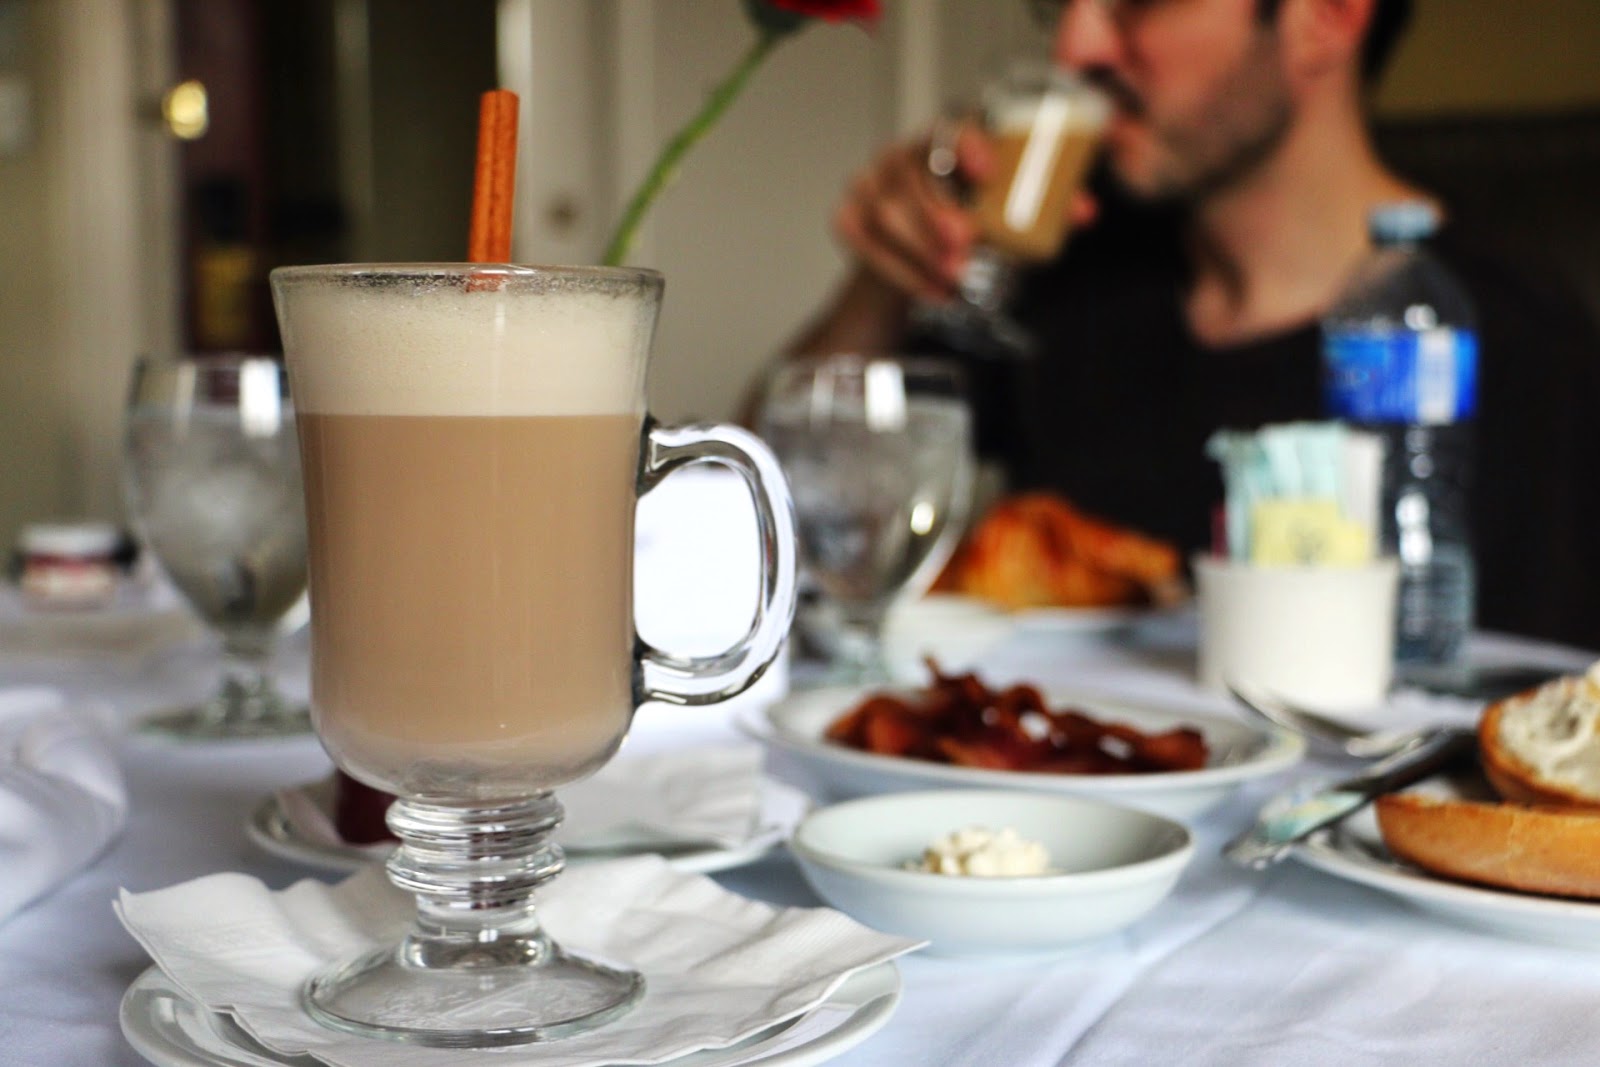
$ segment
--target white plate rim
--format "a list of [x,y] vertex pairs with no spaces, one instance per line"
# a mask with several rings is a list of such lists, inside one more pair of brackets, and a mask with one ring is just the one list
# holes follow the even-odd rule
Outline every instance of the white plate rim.
[[1132,705],[1053,687],[1040,687],[1050,706],[1072,705],[1104,719],[1121,717],[1142,729],[1141,722],[1151,726],[1213,728],[1255,736],[1261,746],[1251,759],[1197,770],[1117,775],[1075,775],[968,768],[857,751],[783,729],[777,720],[803,702],[839,701],[838,712],[882,686],[820,688],[797,692],[767,707],[758,717],[753,710],[736,717],[735,726],[754,739],[792,753],[861,770],[876,771],[898,780],[914,780],[949,785],[1019,788],[1093,796],[1137,796],[1168,791],[1223,788],[1289,768],[1301,760],[1305,752],[1305,740],[1289,732],[1208,714]]
[[1018,628],[1029,632],[1072,634],[1092,634],[1128,629],[1166,619],[1180,617],[1193,610],[1193,603],[1185,600],[1172,605],[1130,605],[1097,607],[1045,606],[1022,609],[1009,613]]
[[1600,947],[1600,903],[1520,893],[1447,880],[1395,859],[1384,849],[1369,808],[1343,826],[1318,831],[1290,853],[1300,862],[1336,877],[1377,889],[1425,907],[1430,907],[1489,926],[1528,933],[1548,925],[1550,938],[1570,939],[1576,926],[1587,942]]
[[961,629],[961,619],[949,620],[949,613],[965,611],[973,618],[1009,623],[1016,630],[1065,634],[1095,634],[1129,628],[1160,620],[1180,617],[1194,610],[1193,597],[1186,597],[1172,604],[1107,605],[1095,606],[1045,605],[1008,609],[970,594],[940,592],[931,593],[897,607],[893,618],[902,625],[934,624],[946,629]]
[[[849,975],[818,1005],[794,1019],[782,1022],[731,1049],[697,1051],[667,1062],[661,1067],[735,1067],[739,1064],[757,1062],[766,1067],[813,1067],[868,1039],[886,1024],[902,997],[902,979],[894,961],[886,961]],[[316,1067],[323,1062],[309,1055],[278,1055],[262,1047],[250,1048],[228,1044],[229,1060],[216,1057],[190,1039],[180,1023],[163,1025],[149,1015],[160,1002],[176,1005],[208,1028],[221,1044],[229,1042],[213,1028],[212,1020],[219,1016],[195,1004],[153,964],[133,980],[119,1004],[119,1023],[125,1038],[138,1054],[159,1067]],[[834,1025],[792,1047],[772,1050],[792,1027],[831,1007],[837,1017]]]
[[[251,811],[244,824],[245,836],[257,847],[275,857],[329,873],[350,874],[386,857],[391,849],[385,846],[336,845],[308,840],[295,832],[275,793],[265,796]],[[762,775],[761,788],[780,793],[779,805],[794,808],[793,820],[765,823],[755,828],[748,839],[728,846],[710,845],[687,848],[664,855],[670,865],[686,874],[711,874],[747,865],[761,859],[783,842],[810,805],[810,799],[789,784]],[[632,853],[626,850],[590,851],[568,847],[567,860],[573,863],[616,858]],[[641,846],[640,853],[655,851]]]

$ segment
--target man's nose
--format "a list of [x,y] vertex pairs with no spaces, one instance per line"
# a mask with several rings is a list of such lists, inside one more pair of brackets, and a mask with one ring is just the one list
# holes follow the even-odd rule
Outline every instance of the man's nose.
[[1069,0],[1062,10],[1054,41],[1054,58],[1058,64],[1082,71],[1113,66],[1120,52],[1121,39],[1107,0]]

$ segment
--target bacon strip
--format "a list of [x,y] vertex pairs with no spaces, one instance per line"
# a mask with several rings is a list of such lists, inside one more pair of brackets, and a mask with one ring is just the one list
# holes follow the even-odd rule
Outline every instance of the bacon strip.
[[872,695],[834,720],[824,732],[828,741],[869,752],[977,768],[1069,774],[1122,774],[1196,770],[1205,767],[1210,752],[1199,730],[1184,727],[1148,734],[1126,724],[1100,721],[1078,709],[1049,709],[1038,689],[1024,684],[997,691],[989,689],[974,674],[946,675],[929,659],[932,685],[907,697],[884,693]]

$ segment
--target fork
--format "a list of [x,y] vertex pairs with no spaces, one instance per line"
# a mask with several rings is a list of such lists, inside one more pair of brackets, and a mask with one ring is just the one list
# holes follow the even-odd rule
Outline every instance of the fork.
[[1378,759],[1416,746],[1437,727],[1424,727],[1413,729],[1364,731],[1324,714],[1294,703],[1279,695],[1237,679],[1228,679],[1226,686],[1235,699],[1249,711],[1268,722],[1303,736],[1309,741],[1344,755],[1366,759]]

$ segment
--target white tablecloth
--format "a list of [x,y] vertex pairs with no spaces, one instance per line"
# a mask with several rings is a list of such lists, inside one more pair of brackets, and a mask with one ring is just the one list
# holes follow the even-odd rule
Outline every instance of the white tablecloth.
[[[887,1027],[836,1061],[848,1065],[1222,1064],[1379,1064],[1408,1062],[1587,1065],[1600,1061],[1600,961],[1594,953],[1473,932],[1369,890],[1293,865],[1263,877],[1220,861],[1218,846],[1249,820],[1260,801],[1286,783],[1281,778],[1256,784],[1197,823],[1198,856],[1163,909],[1160,937],[1152,921],[1069,955],[1043,960],[952,960],[918,954],[901,961],[904,998]],[[0,1064],[133,1067],[143,1062],[121,1037],[118,1001],[149,960],[113,917],[111,903],[118,887],[140,892],[226,869],[248,872],[279,888],[314,873],[260,852],[244,836],[247,817],[273,790],[322,777],[331,768],[315,739],[181,745],[129,736],[120,747],[131,808],[125,833],[95,864],[0,926]],[[985,657],[983,672],[994,683],[1023,678],[1119,699],[1198,713],[1233,714],[1229,704],[1193,685],[1192,622],[1181,619],[1142,630],[1137,639],[1041,633],[1013,638]],[[201,695],[215,682],[212,648],[190,636],[152,652],[119,637],[114,656],[0,638],[0,686],[42,683],[60,687],[68,697],[107,700],[128,720],[158,705]],[[641,575],[641,626],[660,625],[689,597],[697,623],[684,635],[707,651],[743,630],[739,595],[695,596],[677,565],[666,576]],[[675,709],[642,708],[627,750],[638,752],[740,740],[727,708]],[[780,904],[818,904],[782,850],[753,865],[717,876],[734,891]],[[1582,669],[1590,655],[1501,639],[1481,639],[1474,655]],[[306,693],[306,643],[303,631],[282,648],[277,667],[287,689]],[[705,557],[727,556],[703,523],[679,530]],[[669,544],[675,532],[642,511],[641,543]],[[745,704],[776,698],[785,681],[778,670]],[[773,770],[788,777],[798,770],[777,760]]]
[[[1199,822],[1200,854],[1165,909],[1183,909],[1188,944],[1152,944],[1142,927],[1058,959],[984,962],[917,955],[902,961],[904,1000],[886,1028],[836,1061],[842,1064],[996,1065],[1197,1063],[1238,1064],[1379,1064],[1406,1060],[1494,1064],[1593,1064],[1600,1026],[1589,1008],[1600,989],[1593,953],[1506,939],[1459,928],[1386,897],[1294,866],[1261,878],[1217,860],[1216,849],[1278,782],[1261,783]],[[116,1019],[121,993],[149,962],[112,916],[110,902],[118,886],[142,891],[221,870],[245,870],[279,887],[312,873],[257,851],[242,832],[247,816],[273,789],[323,776],[330,766],[314,739],[188,746],[129,737],[121,748],[131,805],[127,832],[95,865],[0,927],[0,1063],[131,1067],[143,1061],[123,1042]],[[1123,698],[1212,713],[1229,712],[1222,700],[1193,688],[1183,626],[1133,642],[1040,636],[1012,641],[996,650],[987,667],[995,681],[1022,675]],[[208,684],[206,647],[191,643],[141,661],[0,660],[0,685],[47,682],[78,696],[111,700],[130,718],[174,695],[201,693]],[[725,710],[646,707],[628,744],[635,752],[738,739]],[[731,889],[777,903],[818,904],[782,852],[718,878]],[[1587,656],[1502,641],[1482,641],[1478,651],[1584,666]],[[305,648],[301,637],[279,656],[285,685],[304,692]]]

